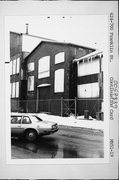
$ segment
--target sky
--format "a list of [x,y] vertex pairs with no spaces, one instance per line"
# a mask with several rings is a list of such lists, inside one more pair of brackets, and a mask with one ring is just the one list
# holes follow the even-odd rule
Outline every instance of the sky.
[[[106,15],[49,15],[46,15],[42,16],[6,16],[5,21],[5,25],[6,43],[9,37],[9,31],[12,31],[20,33],[24,33],[26,32],[26,28],[25,24],[28,23],[29,25],[29,34],[35,35],[47,38],[52,39],[63,42],[67,42],[86,46],[103,50],[107,45],[108,43],[108,20]],[[10,48],[7,45],[6,49]]]

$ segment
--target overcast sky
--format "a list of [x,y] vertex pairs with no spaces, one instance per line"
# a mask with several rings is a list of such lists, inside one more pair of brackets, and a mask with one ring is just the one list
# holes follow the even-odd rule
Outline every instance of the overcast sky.
[[7,16],[5,19],[5,32],[7,37],[10,34],[7,32],[12,31],[21,33],[25,33],[25,24],[28,23],[29,25],[29,34],[36,35],[60,41],[62,41],[79,44],[79,45],[83,45],[97,48],[103,50],[108,43],[108,20],[106,15],[64,15],[66,16],[60,15],[54,15],[48,16],[44,15],[46,16]]

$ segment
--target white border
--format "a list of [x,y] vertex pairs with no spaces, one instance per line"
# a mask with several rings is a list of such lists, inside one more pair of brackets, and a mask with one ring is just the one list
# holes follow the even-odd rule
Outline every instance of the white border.
[[[115,121],[110,123],[110,137],[115,139],[115,148],[114,150],[115,154],[114,158],[110,158],[110,163],[105,164],[101,164],[96,161],[94,165],[88,165],[89,160],[85,165],[79,165],[75,162],[79,166],[73,165],[70,161],[69,166],[61,165],[63,166],[48,166],[48,162],[45,166],[40,166],[40,172],[39,170],[39,166],[33,165],[35,166],[25,166],[25,161],[23,166],[19,166],[6,165],[6,153],[10,150],[8,145],[5,146],[5,124],[4,117],[6,120],[6,122],[9,118],[9,113],[6,113],[5,108],[5,102],[7,102],[8,108],[10,107],[10,102],[8,102],[9,96],[6,96],[6,101],[3,101],[3,108],[1,105],[1,115],[3,119],[2,124],[0,131],[1,135],[3,132],[4,136],[1,136],[2,152],[0,156],[1,161],[0,166],[1,172],[0,177],[5,178],[43,178],[70,178],[98,178],[117,179],[117,151],[117,147],[116,143],[117,141],[117,133],[118,124],[117,120],[118,116],[115,112]],[[104,14],[109,15],[110,11],[115,13],[115,18],[114,22],[116,27],[114,32],[117,33],[117,2],[103,2],[99,1],[99,2],[67,2],[61,4],[60,2],[52,3],[44,2],[46,3],[36,2],[6,2],[0,3],[0,22],[2,29],[0,32],[4,35],[4,28],[3,26],[4,22],[4,15],[31,15],[35,13],[37,15],[42,14],[46,14],[46,12],[49,14],[78,14],[80,11],[80,14]],[[116,59],[115,59],[113,64],[109,64],[109,71],[110,75],[118,79],[117,75],[118,69],[116,69],[118,59],[116,51],[117,49],[117,42],[115,38],[116,47],[114,51]],[[107,118],[106,120],[108,121],[109,115],[109,107],[106,102],[107,111],[106,111],[104,119]],[[1,74],[4,81],[4,61],[2,61],[1,66]],[[1,58],[4,59],[4,46],[0,50]],[[1,97],[1,101],[6,93],[2,89],[1,92],[2,96]],[[105,96],[108,103],[109,101],[109,95],[108,98],[105,90]],[[109,83],[109,77],[105,77],[107,82]],[[3,35],[2,38],[3,46],[4,44],[4,37]],[[104,88],[106,88],[107,92],[109,91],[108,86]],[[25,167],[29,170],[23,171],[23,170]],[[46,174],[46,168],[48,168],[48,174]],[[107,139],[105,139],[105,143],[110,143],[106,141]],[[6,72],[8,73],[7,69],[6,67]],[[106,134],[108,136],[108,130]],[[5,118],[5,113],[7,117]],[[4,89],[7,91],[7,88]],[[109,129],[109,125],[107,128]],[[6,139],[8,141],[7,136]],[[106,155],[106,150],[105,153]],[[22,174],[21,173],[22,170]]]
[[[70,158],[64,159],[66,158],[50,159],[41,159],[43,158],[37,159],[11,159],[11,151],[9,147],[11,147],[11,142],[8,140],[11,139],[10,134],[10,122],[8,125],[8,118],[9,120],[10,116],[8,116],[10,113],[10,106],[9,102],[7,102],[6,103],[6,117],[7,115],[6,121],[6,127],[7,125],[6,135],[7,153],[6,151],[7,159],[7,163],[14,164],[76,164],[89,163],[87,164],[94,163],[108,163],[109,161],[109,123],[108,118],[109,120],[108,109],[109,108],[107,105],[108,99],[109,101],[109,97],[107,94],[109,85],[108,80],[108,75],[107,77],[108,71],[108,65],[107,67],[108,61],[108,43],[106,48],[105,46],[105,49],[103,49],[103,54],[104,70],[103,68],[104,74],[103,72],[104,76],[104,139],[103,137],[104,143],[104,158]],[[10,64],[11,63],[7,64],[6,79],[6,88],[10,90],[10,86],[9,82],[10,74]],[[10,44],[8,40],[6,40],[10,38],[6,36],[5,35],[6,43],[6,47]],[[7,90],[6,95],[7,98],[7,95],[10,99],[10,91],[8,93],[8,90]],[[9,53],[10,52],[5,51],[6,57]],[[107,27],[108,25],[108,15],[107,17]],[[80,14],[78,15],[79,14],[75,15],[80,17]],[[6,98],[6,101],[8,100],[9,101],[9,99]],[[6,21],[7,17],[7,15],[5,18]],[[8,31],[6,34],[9,35]],[[107,41],[108,42],[106,38],[105,41]],[[8,49],[6,48],[5,48],[5,50]],[[56,16],[58,16],[57,14]],[[9,152],[8,150],[9,148]],[[52,18],[52,15],[51,16]],[[107,37],[108,39],[108,36]],[[10,50],[10,47],[9,48]]]

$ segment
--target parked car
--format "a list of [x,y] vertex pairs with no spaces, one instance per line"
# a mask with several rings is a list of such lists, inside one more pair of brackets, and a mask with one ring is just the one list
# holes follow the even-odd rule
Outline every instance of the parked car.
[[36,138],[40,135],[46,135],[54,133],[57,131],[58,131],[58,124],[53,122],[45,121],[36,115],[24,113],[25,114],[21,113],[12,113],[11,118],[11,136],[21,136],[23,135],[28,141],[32,141],[36,140]]

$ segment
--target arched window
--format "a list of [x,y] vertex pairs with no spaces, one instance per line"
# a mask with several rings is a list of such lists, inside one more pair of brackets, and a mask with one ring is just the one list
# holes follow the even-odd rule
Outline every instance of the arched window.
[[45,56],[46,57],[42,57],[40,60],[39,58],[38,65],[38,76],[39,80],[41,78],[49,77],[50,75],[50,56]]
[[55,55],[55,64],[57,64],[65,61],[65,53],[63,52],[61,52]]
[[54,88],[54,92],[56,93],[60,92],[64,92],[64,69],[59,69],[55,71],[55,75]]

